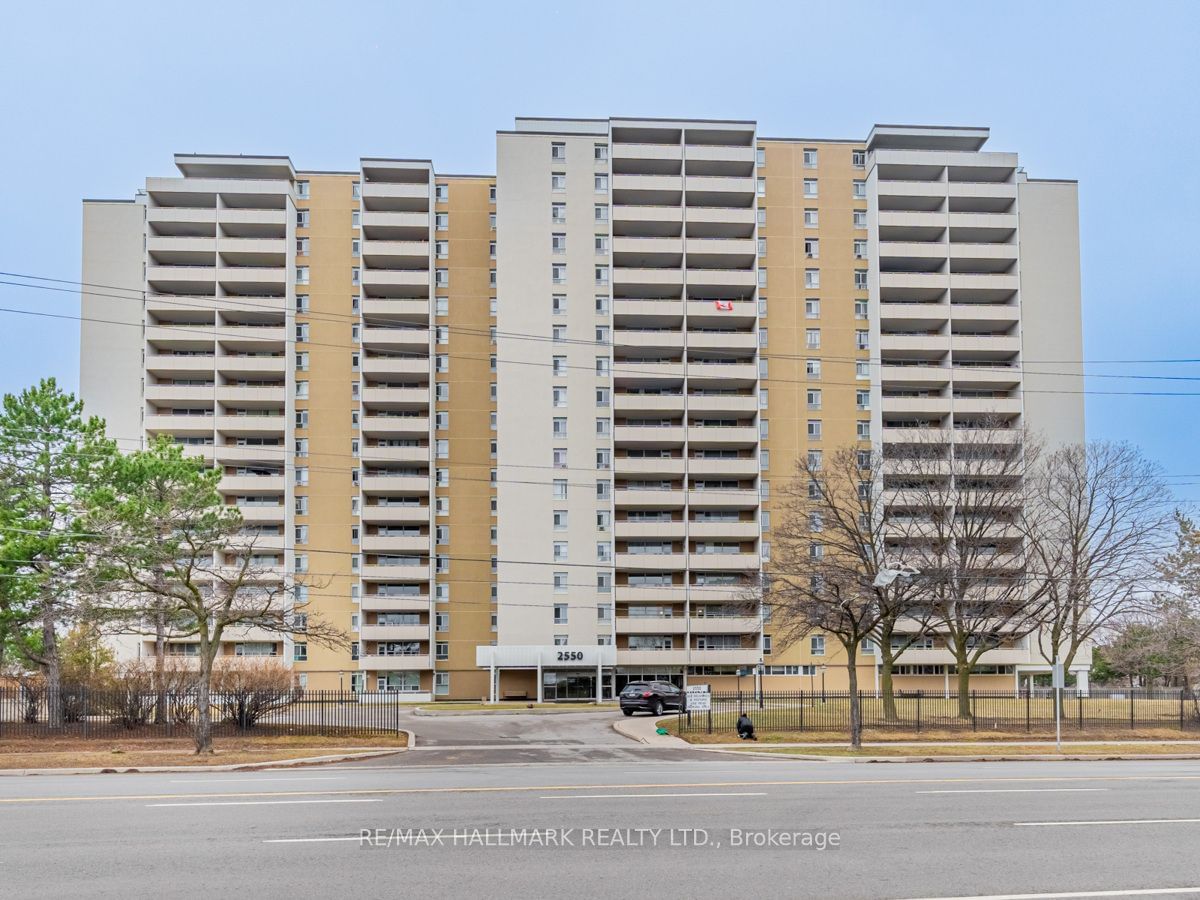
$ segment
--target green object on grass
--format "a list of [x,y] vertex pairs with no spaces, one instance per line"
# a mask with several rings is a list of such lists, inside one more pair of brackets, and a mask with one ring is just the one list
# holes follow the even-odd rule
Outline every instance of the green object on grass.
[[669,733],[667,729],[662,727],[656,728],[656,733],[660,735],[668,735]]

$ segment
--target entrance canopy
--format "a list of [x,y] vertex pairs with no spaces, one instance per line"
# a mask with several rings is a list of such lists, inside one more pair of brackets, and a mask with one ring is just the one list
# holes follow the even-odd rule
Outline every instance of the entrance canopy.
[[601,666],[608,667],[615,665],[615,647],[594,645],[513,645],[509,646],[477,646],[477,666],[484,668],[577,669]]

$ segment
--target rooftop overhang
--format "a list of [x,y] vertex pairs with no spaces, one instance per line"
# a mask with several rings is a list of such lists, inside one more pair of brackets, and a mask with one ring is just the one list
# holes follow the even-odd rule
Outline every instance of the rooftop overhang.
[[985,127],[951,127],[877,124],[872,129],[867,140],[867,150],[890,149],[971,152],[980,150],[989,137],[989,129]]
[[256,156],[201,154],[176,154],[174,158],[176,167],[186,177],[216,178],[275,179],[294,180],[296,173],[290,158],[286,156]]

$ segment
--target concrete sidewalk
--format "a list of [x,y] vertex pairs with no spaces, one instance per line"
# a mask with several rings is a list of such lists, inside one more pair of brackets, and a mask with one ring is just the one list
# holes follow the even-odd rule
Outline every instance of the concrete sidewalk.
[[176,766],[132,766],[33,768],[0,769],[0,777],[51,775],[81,775],[147,773],[202,773],[248,771],[328,764],[362,760],[402,753],[412,748],[413,741],[410,733],[410,746],[373,749],[353,752],[319,756],[212,765]]
[[675,716],[661,717],[635,715],[631,717],[623,717],[613,723],[613,730],[625,737],[643,744],[658,747],[667,747],[683,749],[699,749],[699,747],[673,735],[661,735],[656,732],[660,721],[668,721]]

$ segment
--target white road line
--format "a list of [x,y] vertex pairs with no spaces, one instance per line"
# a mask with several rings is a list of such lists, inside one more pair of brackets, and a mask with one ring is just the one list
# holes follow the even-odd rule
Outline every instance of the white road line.
[[917,791],[916,794],[980,794],[1003,793],[1050,793],[1073,792],[1097,792],[1108,791],[1108,788],[1016,788],[1014,789],[971,789],[949,790],[931,790]]
[[204,784],[236,783],[241,784],[260,782],[272,782],[276,781],[293,782],[340,780],[346,776],[319,776],[313,777],[299,776],[297,777],[255,778],[196,779],[180,779],[170,780],[171,784],[185,784],[189,783]]
[[767,796],[766,792],[689,792],[687,793],[656,793],[612,794],[572,795],[542,796],[538,799],[547,800],[609,799],[648,798],[718,797],[740,797]]
[[1179,894],[1200,894],[1200,886],[1194,887],[1162,888],[1092,891],[1009,894],[987,895],[974,895],[955,897],[927,898],[912,898],[912,900],[1049,900],[1049,898],[1085,898],[1174,895]]
[[269,839],[265,839],[261,843],[270,844],[316,843],[331,842],[339,842],[360,841],[363,839],[357,835],[352,837],[336,837],[314,838]]
[[1013,825],[1034,827],[1059,826],[1094,826],[1117,825],[1164,824],[1193,824],[1200,823],[1200,818],[1178,818],[1176,819],[1138,819],[1124,820],[1060,821],[1028,822],[1017,822]]
[[233,806],[279,805],[300,804],[333,803],[377,803],[383,801],[378,798],[346,798],[342,799],[281,800],[253,801],[197,801],[173,803],[160,803],[146,804],[147,807],[200,807]]

